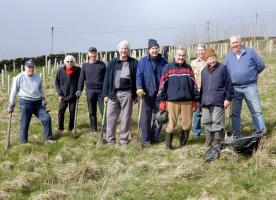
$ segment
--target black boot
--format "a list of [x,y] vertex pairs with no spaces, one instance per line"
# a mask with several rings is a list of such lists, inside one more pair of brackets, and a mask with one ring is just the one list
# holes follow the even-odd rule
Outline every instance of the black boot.
[[166,133],[166,148],[168,149],[172,149],[172,143],[173,137],[173,133]]
[[189,132],[191,131],[188,130],[184,131],[186,130],[182,130],[180,133],[180,147],[182,147],[186,145],[189,137]]

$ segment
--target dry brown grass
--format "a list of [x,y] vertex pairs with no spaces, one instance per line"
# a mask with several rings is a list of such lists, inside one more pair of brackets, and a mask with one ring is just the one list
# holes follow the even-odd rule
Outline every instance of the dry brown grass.
[[76,174],[77,177],[79,177],[79,182],[80,184],[88,182],[90,180],[96,181],[100,179],[103,175],[103,173],[102,169],[98,166],[94,160],[92,160],[87,156],[85,156],[81,162],[79,168],[78,172]]
[[22,192],[31,190],[32,187],[34,187],[34,182],[40,178],[41,178],[41,175],[37,173],[29,173],[23,172],[18,176],[16,177],[12,180],[7,181],[3,183],[3,190],[8,192],[13,191],[18,192]]
[[53,189],[51,189],[49,190],[45,192],[47,193],[43,193],[36,196],[31,199],[33,200],[62,200],[67,199],[68,195],[65,191],[61,190]]

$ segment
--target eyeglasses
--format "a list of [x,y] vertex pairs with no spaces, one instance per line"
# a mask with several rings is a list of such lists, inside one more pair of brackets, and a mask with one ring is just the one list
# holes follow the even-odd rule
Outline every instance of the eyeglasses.
[[65,61],[68,63],[73,63],[73,61]]

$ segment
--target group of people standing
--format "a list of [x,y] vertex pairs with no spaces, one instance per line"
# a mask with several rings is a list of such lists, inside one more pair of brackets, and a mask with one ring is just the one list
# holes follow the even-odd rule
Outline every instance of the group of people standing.
[[[72,131],[74,127],[74,120],[76,104],[81,95],[85,84],[91,132],[98,132],[97,107],[99,107],[103,122],[103,130],[106,134],[107,144],[112,145],[116,143],[116,125],[118,117],[120,117],[120,125],[119,144],[124,145],[129,144],[131,120],[133,105],[137,102],[141,106],[140,123],[142,135],[141,140],[143,145],[147,146],[157,143],[162,127],[156,120],[156,114],[161,111],[168,111],[168,123],[166,129],[166,148],[172,149],[172,142],[178,119],[181,118],[181,129],[179,133],[179,143],[182,148],[187,144],[191,128],[194,137],[200,137],[202,123],[206,137],[205,145],[209,145],[220,143],[224,125],[225,108],[226,110],[233,101],[232,118],[232,127],[235,138],[241,137],[241,128],[240,117],[243,99],[245,99],[253,120],[253,124],[256,130],[266,131],[257,84],[258,75],[265,67],[264,62],[254,50],[243,46],[240,36],[234,36],[230,38],[230,50],[226,58],[224,64],[219,62],[214,49],[210,48],[206,49],[205,45],[201,43],[197,45],[197,51],[198,57],[192,61],[191,66],[185,61],[186,50],[180,47],[175,50],[174,61],[170,64],[159,52],[159,43],[154,39],[148,39],[148,54],[138,61],[128,55],[130,48],[127,41],[122,41],[116,46],[120,56],[109,61],[107,67],[104,62],[97,60],[97,50],[94,46],[88,49],[89,62],[83,64],[81,68],[76,65],[75,58],[71,55],[67,55],[64,60],[64,65],[57,70],[55,85],[59,100],[58,121],[57,133],[61,133],[64,129],[64,115],[68,105],[70,113],[68,131]],[[43,122],[46,142],[53,143],[51,119],[45,108],[46,104],[45,97],[39,76],[34,73],[34,60],[27,60],[25,64],[25,71],[17,75],[13,84],[10,97],[9,112],[14,112],[16,94],[19,93],[21,115],[20,130],[20,143],[28,143],[28,128],[33,113]],[[104,116],[104,109],[106,109],[106,116]]]

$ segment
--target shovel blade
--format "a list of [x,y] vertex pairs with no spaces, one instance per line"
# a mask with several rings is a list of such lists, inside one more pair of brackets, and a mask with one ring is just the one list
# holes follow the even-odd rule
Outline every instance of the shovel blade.
[[139,139],[138,135],[135,135],[133,139],[134,143],[134,145],[135,149],[140,150],[142,150],[142,146],[140,138]]

